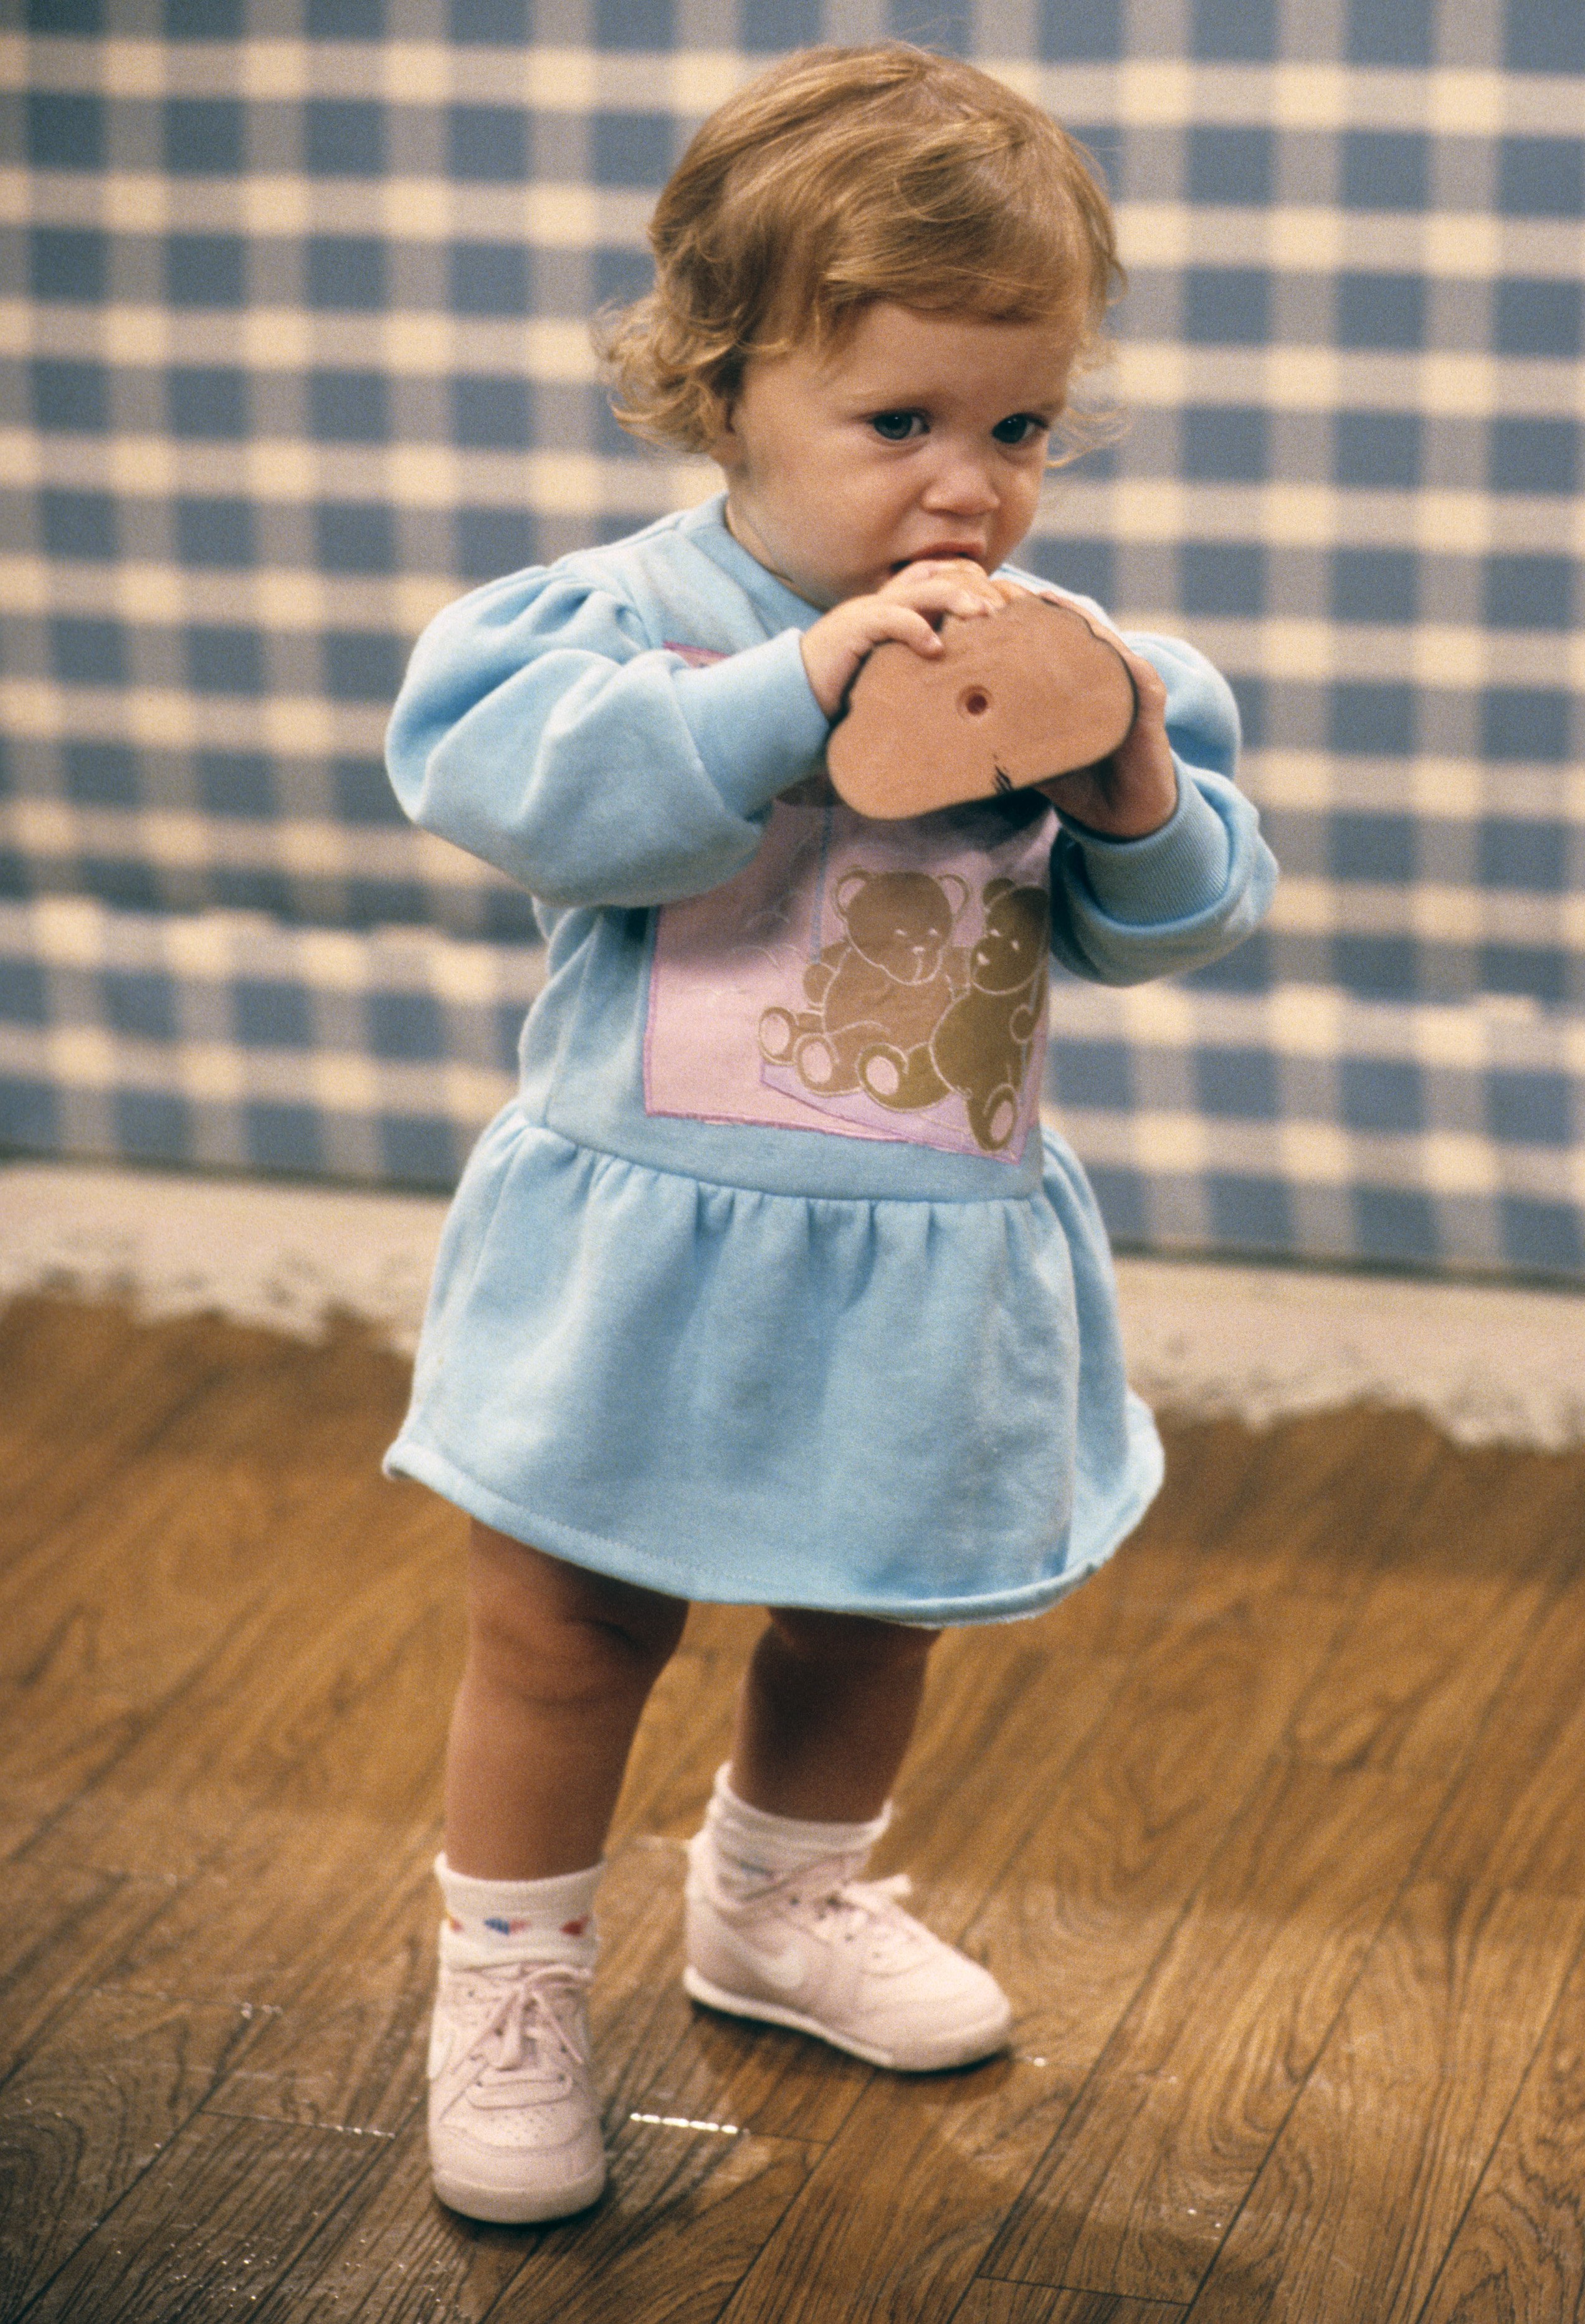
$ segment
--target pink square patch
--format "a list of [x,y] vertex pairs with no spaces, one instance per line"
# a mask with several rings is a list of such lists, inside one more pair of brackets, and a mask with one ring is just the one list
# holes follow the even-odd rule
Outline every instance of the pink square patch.
[[1052,816],[1010,813],[998,804],[893,825],[867,820],[831,798],[779,799],[755,860],[729,883],[660,911],[652,964],[645,1045],[645,1105],[650,1114],[831,1131],[1018,1161],[1037,1111],[1046,1038]]

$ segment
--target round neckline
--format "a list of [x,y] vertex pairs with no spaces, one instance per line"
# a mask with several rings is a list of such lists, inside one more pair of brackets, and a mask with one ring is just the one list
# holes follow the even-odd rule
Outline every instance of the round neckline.
[[822,612],[751,554],[732,533],[725,521],[726,495],[724,490],[685,514],[683,528],[714,560],[744,584],[759,598],[770,597],[774,608],[797,626],[806,628],[820,618]]

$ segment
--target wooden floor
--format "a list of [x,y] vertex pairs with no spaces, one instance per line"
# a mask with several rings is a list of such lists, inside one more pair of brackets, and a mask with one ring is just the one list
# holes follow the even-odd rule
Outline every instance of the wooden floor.
[[317,1350],[212,1321],[140,1327],[115,1310],[32,1300],[1,1317],[0,1828],[10,1898],[0,1925],[0,2318],[108,2324],[815,2324],[867,2319],[964,2324],[1520,2324],[1585,2317],[1585,1457],[1456,1451],[1412,1416],[1323,1416],[1252,1437],[1230,1423],[1176,1430],[1158,1508],[1104,1575],[1045,1619],[947,1638],[880,1868],[910,1868],[924,1914],[995,1967],[1018,2011],[1015,2054],[959,2075],[890,2080],[797,2038],[698,2014],[677,1988],[680,1855],[718,1759],[751,1615],[698,1614],[641,1734],[602,1903],[606,1945],[596,2002],[613,2187],[585,2220],[539,2231],[474,2227],[438,2209],[427,2191],[420,2095],[442,1734],[457,1656],[456,1514],[376,1472],[403,1395],[402,1366],[347,1331]]

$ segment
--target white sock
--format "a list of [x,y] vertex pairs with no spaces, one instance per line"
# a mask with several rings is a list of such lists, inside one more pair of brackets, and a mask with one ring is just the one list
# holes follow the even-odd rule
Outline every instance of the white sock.
[[440,1937],[440,1957],[445,1966],[474,1968],[494,1962],[526,1960],[564,1960],[581,1967],[592,1967],[597,1948],[593,1904],[604,1865],[546,1879],[512,1881],[482,1879],[455,1872],[441,1854],[434,1863],[447,1913]]
[[731,1788],[725,1766],[718,1771],[705,1823],[716,1883],[729,1898],[744,1902],[786,1873],[837,1854],[862,1857],[884,1831],[891,1815],[889,1803],[875,1819],[856,1823],[819,1821],[777,1815],[741,1801]]

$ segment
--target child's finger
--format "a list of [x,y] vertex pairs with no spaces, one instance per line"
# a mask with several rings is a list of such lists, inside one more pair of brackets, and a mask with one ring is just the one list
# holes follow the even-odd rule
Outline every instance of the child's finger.
[[908,588],[885,602],[904,603],[937,617],[949,613],[970,619],[1000,612],[1002,600],[986,588],[974,586],[949,571],[935,575],[921,575]]
[[998,610],[1003,600],[1000,587],[968,559],[917,560],[893,576],[880,594],[889,601],[913,604],[938,613],[975,613]]
[[944,650],[941,639],[923,613],[900,604],[877,600],[877,619],[870,643],[873,645],[884,641],[898,641],[926,658],[937,658]]

